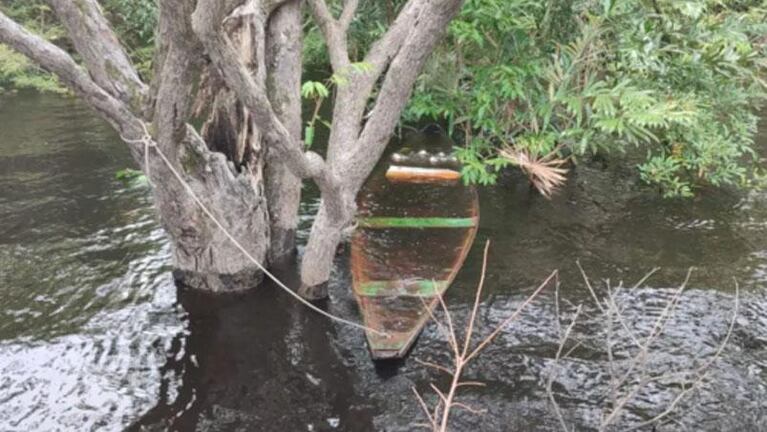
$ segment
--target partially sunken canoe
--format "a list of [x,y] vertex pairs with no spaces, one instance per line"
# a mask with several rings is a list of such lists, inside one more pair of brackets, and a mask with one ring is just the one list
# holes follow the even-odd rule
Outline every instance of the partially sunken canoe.
[[374,359],[400,358],[406,354],[429,319],[428,307],[432,310],[438,303],[438,296],[445,292],[462,266],[476,235],[479,216],[478,200],[476,190],[456,182],[426,182],[408,183],[387,181],[383,172],[376,172],[370,179],[359,197],[359,225],[352,239],[351,260],[354,292],[366,326],[384,332],[386,336],[367,331],[367,340]]

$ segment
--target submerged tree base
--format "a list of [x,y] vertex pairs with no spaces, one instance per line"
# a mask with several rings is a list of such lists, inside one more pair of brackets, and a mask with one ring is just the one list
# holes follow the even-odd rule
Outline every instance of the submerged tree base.
[[212,293],[234,293],[247,291],[258,287],[264,280],[264,273],[259,269],[255,267],[251,269],[246,269],[234,274],[213,274],[196,272],[178,269],[173,269],[173,278],[177,285],[195,291],[202,291]]
[[311,286],[307,285],[302,285],[298,292],[299,295],[308,300],[313,301],[325,300],[328,296],[328,283],[326,282],[320,284]]
[[296,229],[286,229],[275,226],[273,226],[270,233],[271,239],[271,246],[269,254],[269,262],[272,267],[283,267],[295,263],[296,253]]

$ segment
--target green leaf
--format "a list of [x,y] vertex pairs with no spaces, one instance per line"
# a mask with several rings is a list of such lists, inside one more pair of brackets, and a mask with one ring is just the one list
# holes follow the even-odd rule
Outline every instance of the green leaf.
[[301,89],[301,94],[303,98],[308,99],[320,98],[323,99],[329,97],[329,91],[323,83],[315,81],[308,81],[303,83]]

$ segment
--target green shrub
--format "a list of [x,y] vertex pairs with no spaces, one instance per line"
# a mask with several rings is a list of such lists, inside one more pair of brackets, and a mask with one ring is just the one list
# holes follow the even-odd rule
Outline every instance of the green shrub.
[[755,171],[753,143],[757,120],[755,113],[765,97],[765,9],[763,1],[677,0],[609,0],[595,1],[469,0],[450,30],[449,36],[419,83],[406,115],[408,121],[425,117],[446,119],[450,127],[464,130],[467,140],[457,154],[465,164],[464,179],[485,185],[496,181],[498,171],[510,163],[498,153],[506,145],[541,156],[556,150],[578,162],[582,157],[603,152],[622,152],[628,145],[646,149],[648,160],[638,167],[643,181],[659,185],[665,196],[689,196],[702,184],[747,186],[762,175]]

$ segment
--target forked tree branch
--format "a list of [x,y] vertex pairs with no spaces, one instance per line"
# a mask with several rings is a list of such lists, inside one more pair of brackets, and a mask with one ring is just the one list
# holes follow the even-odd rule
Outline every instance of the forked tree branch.
[[[396,19],[383,36],[374,43],[362,61],[369,66],[369,71],[356,74],[345,85],[338,88],[335,99],[333,115],[333,126],[331,132],[331,142],[339,144],[328,149],[328,161],[332,165],[339,160],[341,155],[356,146],[368,102],[380,77],[415,26],[419,14],[426,4],[423,0],[409,0],[402,8]],[[344,67],[334,68],[334,72],[344,74],[348,72],[345,68],[348,63],[344,63]],[[327,45],[332,44],[325,35]]]
[[[458,12],[464,0],[443,0],[429,2],[425,8],[419,13],[413,26],[414,29],[406,39],[389,66],[375,104],[361,133],[355,149],[348,156],[349,160],[366,165],[373,159],[378,161],[400,117],[401,113],[410,97],[417,78],[431,54],[443,35],[449,23]],[[369,174],[369,170],[365,172],[356,172],[351,180],[353,185],[361,185]]]
[[[410,96],[417,77],[449,24],[459,10],[464,0],[409,0],[402,8],[397,18],[384,35],[374,43],[363,61],[371,67],[369,71],[351,77],[345,85],[339,87],[335,100],[328,161],[338,176],[342,172],[347,181],[345,187],[354,192],[359,188],[382,153]],[[346,73],[349,64],[346,43],[346,32],[339,34],[343,28],[331,15],[324,0],[309,0],[330,51],[332,65],[335,73]],[[385,70],[383,83],[367,122],[362,126],[366,108],[375,87]],[[348,1],[341,19],[349,19],[346,11],[353,11],[356,6],[355,1]]]
[[476,409],[457,400],[459,388],[466,386],[480,386],[484,384],[473,381],[462,381],[462,375],[470,361],[480,352],[510,323],[518,318],[522,312],[559,273],[555,270],[523,303],[488,336],[484,339],[472,350],[472,338],[478,313],[487,268],[489,245],[489,240],[485,245],[481,275],[475,295],[474,303],[469,316],[463,341],[459,341],[450,313],[442,296],[438,296],[438,302],[442,309],[445,319],[444,324],[437,319],[432,311],[433,304],[428,304],[422,299],[425,311],[437,325],[439,330],[445,334],[453,355],[453,364],[452,368],[435,364],[430,362],[418,361],[423,365],[434,368],[451,376],[451,384],[446,393],[432,383],[429,385],[438,397],[438,401],[431,411],[415,387],[412,388],[421,408],[429,422],[426,426],[434,432],[447,432],[452,408],[463,409],[475,414],[483,414],[486,410]]

